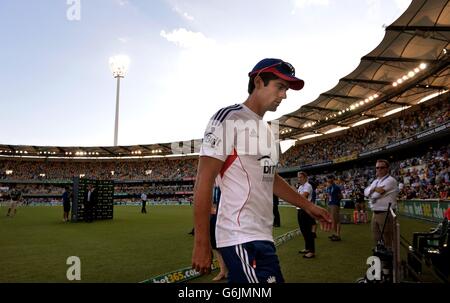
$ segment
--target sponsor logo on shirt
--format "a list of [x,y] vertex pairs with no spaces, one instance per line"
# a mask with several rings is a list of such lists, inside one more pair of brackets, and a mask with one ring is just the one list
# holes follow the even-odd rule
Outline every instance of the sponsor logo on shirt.
[[276,172],[277,164],[269,155],[265,155],[256,160],[259,161],[263,171],[263,175],[262,180],[264,182],[271,182],[273,181],[275,172]]
[[221,141],[221,139],[212,132],[209,132],[205,134],[204,140],[204,144],[208,144],[213,148],[217,147]]

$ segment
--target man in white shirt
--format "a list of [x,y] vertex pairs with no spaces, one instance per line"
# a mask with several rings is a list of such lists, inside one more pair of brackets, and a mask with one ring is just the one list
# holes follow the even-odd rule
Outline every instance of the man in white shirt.
[[249,74],[248,99],[243,103],[221,109],[212,117],[205,132],[201,148],[194,193],[194,209],[195,237],[192,261],[192,267],[203,274],[211,271],[211,246],[209,234],[209,218],[211,206],[211,194],[216,176],[221,190],[221,199],[218,211],[216,226],[216,242],[228,269],[228,281],[237,283],[284,282],[273,240],[273,195],[302,208],[321,222],[323,229],[328,230],[331,226],[331,218],[326,210],[311,203],[293,189],[276,172],[278,162],[278,144],[270,126],[262,118],[267,111],[275,111],[285,97],[288,89],[300,90],[305,82],[295,77],[295,71],[292,65],[279,59],[262,59]]
[[396,179],[389,175],[389,167],[390,165],[388,161],[380,158],[376,163],[376,178],[371,185],[366,188],[364,192],[365,196],[369,198],[369,202],[373,212],[372,221],[372,230],[375,246],[381,238],[384,223],[387,215],[387,221],[384,229],[383,238],[385,246],[392,249],[393,245],[392,241],[394,232],[392,215],[388,211],[389,203],[394,211],[397,207],[398,185]]
[[[307,258],[307,259],[315,257],[315,242],[312,230],[312,226],[315,224],[315,220],[305,211],[298,207],[297,208],[297,217],[299,226],[305,242],[305,249],[298,252],[304,254],[302,258]],[[307,174],[302,171],[298,173],[298,178],[300,185],[297,191],[303,196],[311,203],[313,189],[311,185],[307,180]]]

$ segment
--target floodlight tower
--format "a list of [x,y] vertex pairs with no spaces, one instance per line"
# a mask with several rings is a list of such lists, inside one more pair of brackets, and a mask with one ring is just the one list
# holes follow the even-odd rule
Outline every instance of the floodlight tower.
[[124,78],[125,75],[128,70],[130,60],[128,56],[124,55],[118,55],[110,58],[109,63],[112,74],[113,72],[113,77],[117,79],[116,103],[115,119],[114,140],[114,146],[117,146],[118,142],[118,134],[119,112],[119,102],[120,82],[120,78]]

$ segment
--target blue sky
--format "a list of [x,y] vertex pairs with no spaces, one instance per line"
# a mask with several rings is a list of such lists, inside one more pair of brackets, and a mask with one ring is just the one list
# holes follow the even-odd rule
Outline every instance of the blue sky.
[[263,57],[281,58],[293,64],[299,77],[305,80],[305,87],[301,92],[289,91],[288,96],[275,113],[266,113],[265,120],[274,119],[297,109],[302,105],[312,101],[321,93],[334,87],[339,79],[351,72],[359,63],[360,58],[377,46],[384,36],[384,25],[389,25],[403,13],[411,1],[407,0],[192,0],[0,0],[0,55],[3,70],[0,74],[1,97],[0,144],[53,145],[68,146],[113,146],[116,83],[109,69],[108,62],[110,55],[127,54],[131,60],[128,75],[121,81],[119,145],[145,144],[188,140],[194,138],[201,138],[209,118],[221,107],[246,101],[247,72]]

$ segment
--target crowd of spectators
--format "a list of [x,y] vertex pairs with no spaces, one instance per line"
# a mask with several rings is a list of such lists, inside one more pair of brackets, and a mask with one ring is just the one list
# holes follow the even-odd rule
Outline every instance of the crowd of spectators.
[[130,184],[121,184],[115,186],[114,192],[121,194],[139,195],[145,192],[148,196],[163,195],[173,195],[177,194],[188,193],[193,194],[193,184],[179,185],[180,184],[168,185],[154,185],[156,184],[141,186],[137,186]]
[[[156,198],[152,198],[148,200],[147,201],[147,205],[173,205],[190,204],[191,206],[193,198],[191,197],[184,197],[170,198],[158,197]],[[120,198],[118,199],[114,199],[114,204],[117,205],[128,205],[141,206],[142,202],[141,202],[140,198]]]
[[[438,199],[445,200],[450,198],[450,179],[449,172],[450,162],[449,158],[450,150],[450,144],[445,146],[428,152],[424,155],[404,160],[391,163],[391,175],[398,180],[399,188],[399,199]],[[341,187],[344,199],[351,199],[355,189],[367,187],[375,178],[374,164],[371,165],[335,172],[334,173],[336,177],[335,183]],[[326,195],[326,176],[328,173],[315,175],[318,184],[316,192],[319,198],[324,199]],[[297,181],[295,177],[291,182],[293,186]]]
[[438,103],[431,105],[423,105],[413,111],[406,112],[395,118],[386,121],[387,117],[378,121],[353,128],[351,128],[340,134],[335,135],[332,139],[319,137],[312,142],[302,144],[301,141],[282,155],[281,159],[281,163],[283,167],[299,166],[330,161],[343,157],[354,155],[390,144],[437,126],[449,121],[450,117],[450,104],[447,99]]
[[150,180],[173,179],[191,178],[195,177],[198,160],[197,158],[175,159],[163,158],[162,159],[142,160],[95,161],[45,160],[0,160],[0,179],[27,180],[70,180],[74,177],[84,176],[86,178],[110,180]]

